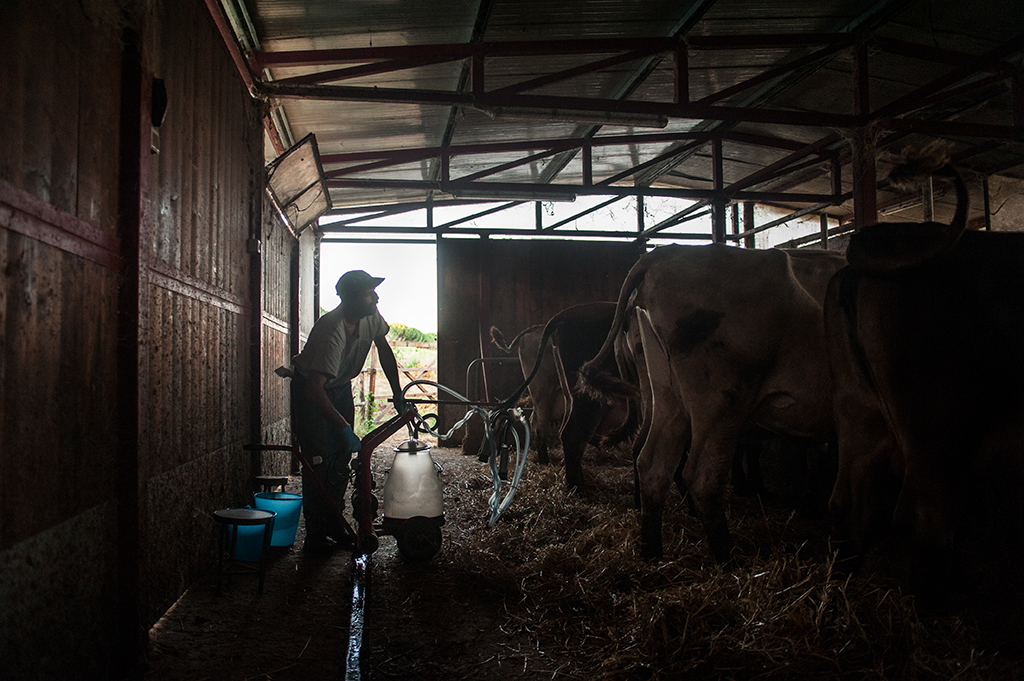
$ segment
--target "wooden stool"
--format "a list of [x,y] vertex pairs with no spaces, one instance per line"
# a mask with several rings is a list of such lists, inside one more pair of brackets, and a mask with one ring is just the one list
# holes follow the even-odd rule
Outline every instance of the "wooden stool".
[[[266,560],[270,544],[276,512],[246,508],[230,508],[215,511],[214,518],[222,527],[218,537],[218,590],[220,590],[223,576],[227,574],[229,579],[233,566],[236,572],[245,571],[259,571],[259,593],[263,593],[264,587]],[[235,559],[237,544],[238,525],[252,526],[263,525],[263,544],[259,568],[243,565]],[[227,571],[225,574],[224,555],[224,546],[225,538],[229,531],[231,535],[229,546]]]
[[254,478],[257,487],[259,492],[272,492],[274,487],[280,486],[280,491],[285,493],[285,488],[289,480],[289,476],[279,476],[261,475]]

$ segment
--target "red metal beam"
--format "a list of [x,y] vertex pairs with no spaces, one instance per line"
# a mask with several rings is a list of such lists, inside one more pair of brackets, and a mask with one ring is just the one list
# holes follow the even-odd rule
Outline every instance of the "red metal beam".
[[548,150],[519,159],[468,175],[452,179],[463,182],[472,181],[503,172],[507,170],[525,165],[551,156],[561,152],[558,150]]
[[[327,181],[328,187],[338,189],[413,189],[423,191],[437,191],[448,193],[470,190],[498,193],[506,192],[521,192],[525,190],[535,190],[550,193],[562,193],[566,195],[611,196],[663,196],[699,200],[713,198],[717,193],[712,190],[652,186],[648,187],[599,185],[590,186],[557,184],[484,182],[467,183],[415,180],[350,179]],[[730,195],[733,200],[780,201],[807,203],[834,202],[837,198],[830,194],[793,193],[756,191],[737,191]]]
[[[377,231],[381,234],[409,234],[412,238],[399,240],[382,237],[377,238],[361,236],[357,238],[331,235],[357,233],[357,228],[333,230],[322,240],[329,243],[360,242],[371,240],[389,243],[436,243],[436,238],[455,235],[490,236],[523,236],[531,238],[542,238],[563,239],[569,234],[563,230],[550,231],[546,228],[538,232],[532,224],[528,227],[516,228],[484,228],[442,229],[411,228],[406,226],[390,226]],[[573,230],[570,236],[585,238],[638,240],[647,238],[643,234],[636,231],[610,230]],[[710,232],[663,232],[650,237],[685,240],[711,240]],[[417,240],[416,235],[428,237],[431,241]]]
[[[998,71],[1004,59],[1024,49],[1024,33],[1019,35],[987,53],[973,58],[966,63],[937,78],[870,114],[872,118],[884,124],[884,121],[920,108],[920,102],[980,72]],[[1008,71],[1006,77],[1011,75]]]
[[392,158],[398,163],[417,162],[429,156],[447,153],[453,156],[500,153],[549,149],[569,150],[587,146],[608,146],[671,142],[689,140],[705,137],[708,133],[700,132],[681,132],[677,133],[656,133],[637,135],[604,136],[587,139],[577,138],[555,138],[509,142],[502,142],[409,149],[405,150],[377,150],[371,151],[321,155],[322,164],[333,164],[385,158]]
[[651,49],[649,50],[636,50],[610,57],[570,69],[538,77],[512,85],[492,91],[490,94],[501,95],[513,94],[537,88],[603,69],[641,59],[657,54],[660,50]]
[[868,44],[878,48],[886,53],[955,66],[959,67],[973,59],[974,55],[957,51],[940,48],[934,46],[917,43],[913,43],[895,38],[875,35],[868,40]]
[[282,155],[286,150],[285,146],[282,141],[279,133],[269,112],[263,117],[264,128],[268,136],[275,151],[278,156]]
[[935,136],[956,136],[1008,140],[1018,140],[1024,136],[1024,127],[1017,125],[997,125],[964,123],[953,121],[931,121],[912,118],[888,118],[877,121],[884,130],[903,131]]
[[852,40],[848,38],[844,41],[835,43],[817,51],[763,72],[753,77],[697,101],[695,105],[710,105],[716,102],[761,84],[783,76],[807,65],[830,58],[838,52],[846,49],[851,44]]
[[254,55],[254,61],[260,69],[275,66],[310,66],[365,62],[390,59],[419,59],[442,56],[447,60],[479,57],[499,57],[596,54],[608,54],[625,51],[669,52],[675,49],[678,41],[672,38],[656,37],[534,41],[506,41],[491,43],[466,44],[462,43],[403,46],[269,52],[262,52]]
[[544,227],[544,231],[552,231],[560,227],[573,222],[578,219],[587,215],[598,211],[627,197],[617,196],[600,203],[594,206],[555,223]]
[[273,81],[282,84],[317,84],[333,82],[367,76],[404,70],[412,68],[451,61],[456,58],[443,56],[411,58],[405,59],[394,59],[355,66],[280,79]]
[[726,188],[726,192],[731,195],[738,191],[775,177],[778,172],[799,161],[809,156],[818,154],[828,146],[837,142],[842,138],[837,134],[833,133],[792,153],[780,160],[755,172],[743,179]]
[[684,153],[690,150],[704,145],[714,136],[709,133],[704,133],[703,137],[692,142],[680,148],[668,151],[638,165],[616,174],[599,182],[594,186],[605,187],[635,175],[645,169],[661,163]]
[[492,93],[463,93],[423,89],[312,85],[291,85],[269,82],[261,87],[264,94],[287,99],[303,99],[333,101],[354,101],[468,107],[483,111],[500,108],[552,109],[602,113],[647,114],[679,119],[769,123],[777,125],[804,127],[845,128],[858,126],[863,122],[851,115],[832,113],[722,106],[706,106],[660,102],[516,94],[499,96]]
[[685,40],[689,48],[695,50],[743,50],[767,48],[782,48],[804,46],[827,45],[846,40],[850,37],[850,33],[796,33],[794,34],[741,34],[706,36],[688,36]]
[[[381,150],[321,155],[322,164],[329,165],[390,158],[393,164],[413,163],[445,153],[455,156],[514,152],[519,151],[536,151],[546,149],[569,150],[579,148],[670,143],[691,140],[707,141],[716,134],[727,140],[750,145],[794,151],[804,150],[808,145],[798,141],[732,131],[718,132],[699,131],[691,132],[656,133],[600,136],[587,139],[575,138],[553,138],[534,140],[431,147],[394,150]],[[821,150],[819,154],[829,157],[835,156],[833,151]]]
[[[257,69],[278,66],[318,66],[402,59],[442,58],[446,61],[476,57],[504,57],[559,55],[593,55],[635,51],[652,53],[681,51],[679,45],[690,50],[751,50],[755,49],[829,46],[850,40],[851,33],[797,33],[793,34],[746,34],[686,37],[684,43],[678,39],[659,36],[615,39],[600,39],[513,41],[468,44],[462,43],[401,46],[262,52],[255,54],[252,61]],[[949,63],[962,62],[958,53],[892,39],[879,38],[871,40],[884,50],[928,60]]]
[[248,62],[242,54],[234,33],[217,0],[203,0],[228,50],[233,61],[249,92],[254,95],[256,88],[256,80]]

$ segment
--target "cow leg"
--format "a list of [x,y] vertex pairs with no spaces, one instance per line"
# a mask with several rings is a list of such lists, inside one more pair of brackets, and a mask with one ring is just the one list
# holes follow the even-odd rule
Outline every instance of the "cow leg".
[[[642,510],[641,489],[640,480],[637,462],[649,435],[651,428],[653,413],[653,398],[652,387],[642,343],[638,330],[634,326],[627,334],[627,341],[632,351],[638,381],[639,393],[639,407],[641,414],[641,422],[632,444],[632,454],[634,478],[634,509]],[[658,525],[660,529],[660,519]]]
[[[908,546],[907,571],[911,590],[926,607],[940,606],[939,599],[949,595],[954,573],[952,523],[949,508],[951,492],[954,488],[945,478],[943,448],[941,444],[932,442],[925,445],[927,449],[918,448],[918,452],[928,452],[930,456],[908,452],[907,458],[908,464],[893,517],[893,528],[901,546]],[[928,465],[912,466],[911,461],[926,461]]]
[[758,432],[748,432],[739,438],[737,445],[737,452],[733,459],[732,482],[733,493],[746,497],[764,495],[766,491],[761,472],[760,457],[764,439]]
[[643,421],[632,445],[632,454],[634,478],[634,508],[638,510],[642,509],[641,491],[641,487],[638,464],[639,457],[648,438],[651,429],[650,416],[650,409],[647,409],[644,413]]
[[722,564],[729,560],[733,544],[725,513],[726,490],[730,477],[737,444],[737,429],[727,425],[724,415],[719,414],[715,427],[704,429],[712,432],[701,432],[700,422],[695,422],[693,442],[683,470],[683,479],[704,526],[705,534],[713,557]]
[[839,567],[848,570],[856,570],[865,553],[885,532],[891,521],[900,483],[893,471],[893,462],[899,450],[890,436],[871,438],[866,434],[881,434],[889,431],[880,412],[863,413],[860,419],[852,419],[852,408],[839,423],[838,458],[838,470],[829,505],[834,537],[838,545]]
[[636,479],[640,490],[641,524],[641,557],[654,558],[663,555],[662,528],[663,509],[681,456],[684,450],[680,443],[688,441],[689,435],[688,420],[677,418],[678,412],[663,406],[656,408],[649,434],[636,460]]
[[797,512],[803,517],[813,519],[821,518],[827,515],[829,498],[834,488],[837,475],[837,447],[835,441],[823,443],[804,443],[806,478],[805,488],[798,502]]
[[535,411],[532,420],[532,427],[535,439],[538,463],[546,465],[550,463],[547,438],[539,424],[537,418]]
[[603,405],[583,396],[577,396],[573,401],[571,412],[561,431],[561,436],[567,491],[581,495],[585,494],[585,488],[582,469],[582,461],[585,450],[600,425],[604,410]]
[[637,316],[641,335],[647,388],[644,399],[644,418],[647,423],[647,434],[636,460],[635,469],[640,492],[641,510],[641,557],[652,558],[663,555],[662,519],[665,502],[680,460],[690,440],[690,426],[689,417],[675,390],[665,350],[652,326],[645,310],[637,309]]

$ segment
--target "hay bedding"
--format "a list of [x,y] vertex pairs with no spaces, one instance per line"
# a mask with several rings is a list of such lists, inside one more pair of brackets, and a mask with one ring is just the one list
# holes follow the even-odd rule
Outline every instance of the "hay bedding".
[[[486,501],[492,487],[488,467],[451,449],[434,449],[434,458],[444,466],[446,523],[442,551],[428,564],[408,564],[399,557],[393,538],[385,537],[373,558],[366,645],[370,679],[766,679],[1023,679],[1019,594],[1004,592],[955,616],[920,616],[881,553],[854,579],[835,573],[827,539],[827,521],[807,521],[781,505],[730,496],[731,522],[738,550],[728,570],[713,564],[700,540],[700,528],[677,493],[665,514],[665,560],[650,562],[638,558],[638,519],[632,508],[632,472],[625,453],[589,452],[586,463],[591,492],[585,500],[565,495],[562,467],[530,463],[513,503],[494,528],[486,527]],[[348,607],[340,583],[350,564],[346,553],[316,564],[301,553],[301,542],[274,560],[262,598],[242,582],[218,598],[208,580],[195,585],[150,635],[153,647],[151,679],[262,679],[335,678],[341,668]],[[380,449],[373,463],[380,483],[390,456]]]
[[537,650],[560,662],[548,678],[674,679],[682,678],[749,679],[843,679],[1020,678],[1024,671],[1018,658],[1020,619],[996,621],[994,630],[984,630],[971,615],[928,617],[917,614],[913,598],[903,593],[894,568],[883,556],[874,558],[856,578],[836,573],[828,541],[827,520],[808,521],[789,509],[732,496],[731,521],[738,547],[735,564],[726,569],[713,564],[700,540],[700,527],[678,495],[665,515],[666,559],[652,563],[638,556],[639,522],[632,505],[632,470],[625,458],[604,456],[587,462],[592,491],[585,500],[564,494],[562,468],[531,463],[514,502],[495,528],[484,528],[485,498],[490,482],[483,476],[452,480],[453,470],[446,472],[449,488],[459,490],[456,508],[448,504],[449,521],[441,562],[456,582],[504,595],[502,628],[515,637],[532,636]]

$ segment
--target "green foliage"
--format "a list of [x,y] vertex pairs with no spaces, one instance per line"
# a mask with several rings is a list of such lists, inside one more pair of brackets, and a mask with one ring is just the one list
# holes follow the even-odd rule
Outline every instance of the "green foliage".
[[405,347],[394,347],[393,350],[399,367],[406,368],[411,368],[426,367],[433,361],[436,356],[436,350],[429,348]]
[[375,418],[380,411],[388,406],[388,403],[381,404],[375,400],[366,408],[365,417],[363,408],[357,406],[355,423],[353,425],[353,429],[358,437],[363,438],[376,427]]
[[412,327],[396,323],[391,325],[391,330],[389,334],[389,339],[394,340],[400,340],[410,342],[432,342],[436,341],[436,333],[426,333]]

